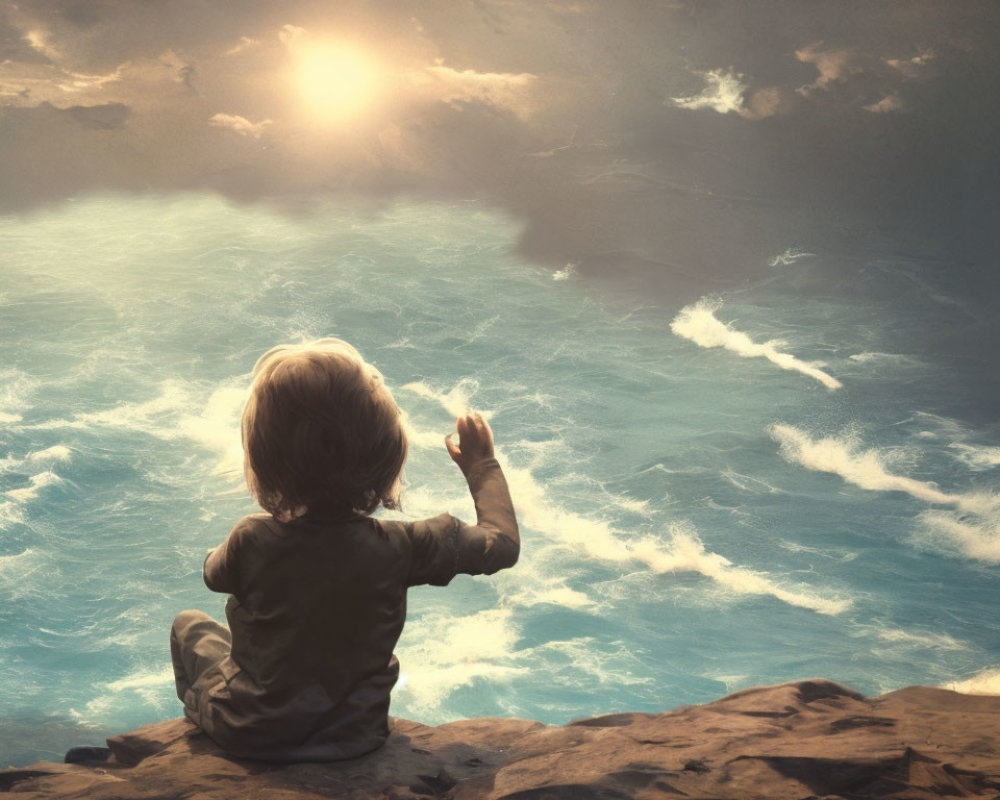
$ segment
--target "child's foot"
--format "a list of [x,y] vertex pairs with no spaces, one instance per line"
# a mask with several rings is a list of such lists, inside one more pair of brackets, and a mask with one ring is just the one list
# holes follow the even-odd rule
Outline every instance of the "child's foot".
[[76,746],[67,751],[63,762],[69,764],[98,761],[107,761],[111,755],[111,751],[108,747],[88,746]]

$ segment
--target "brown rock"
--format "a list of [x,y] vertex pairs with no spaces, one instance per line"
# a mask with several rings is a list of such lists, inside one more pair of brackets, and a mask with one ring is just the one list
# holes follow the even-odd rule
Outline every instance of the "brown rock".
[[387,746],[361,759],[325,764],[276,765],[228,758],[192,724],[182,719],[149,725],[108,740],[113,759],[97,765],[63,765],[40,762],[25,768],[0,771],[0,790],[22,798],[117,798],[121,800],[165,800],[171,798],[298,800],[337,798],[348,800],[608,800],[671,798],[795,800],[843,797],[919,800],[942,797],[1000,799],[1000,697],[969,696],[916,686],[870,699],[830,681],[813,680],[745,690],[708,704],[657,714],[619,713],[553,726],[520,719],[472,719],[433,727],[398,719]]

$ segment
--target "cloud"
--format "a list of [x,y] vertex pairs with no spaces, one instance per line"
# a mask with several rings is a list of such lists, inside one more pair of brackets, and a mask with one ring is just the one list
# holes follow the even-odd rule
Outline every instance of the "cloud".
[[307,32],[305,28],[295,25],[285,24],[278,33],[278,38],[281,43],[287,47],[292,47],[295,43],[300,41],[307,36]]
[[529,110],[527,91],[537,80],[537,76],[529,73],[517,73],[477,72],[470,69],[458,70],[439,64],[431,66],[414,78],[416,83],[443,102],[477,102],[500,108],[506,108],[525,113]]
[[798,90],[804,96],[816,91],[829,89],[833,84],[845,81],[849,78],[864,71],[867,58],[848,49],[822,49],[822,43],[815,43],[794,52],[796,59],[804,63],[812,64],[817,70],[819,74],[812,83],[801,86]]
[[714,70],[700,74],[707,84],[700,94],[687,97],[675,97],[670,100],[678,107],[692,110],[709,109],[721,114],[733,113],[745,114],[743,95],[747,87],[742,83],[743,76],[730,71]]
[[239,43],[224,51],[226,56],[234,56],[257,47],[262,43],[258,40],[250,37],[244,36],[240,38]]
[[49,59],[58,59],[61,55],[60,51],[51,44],[49,39],[49,35],[46,31],[39,29],[33,29],[28,31],[24,34],[24,38],[34,50]]
[[709,109],[723,115],[733,113],[747,120],[757,120],[789,112],[791,105],[788,90],[778,86],[766,86],[750,90],[744,75],[728,70],[718,69],[700,73],[706,84],[702,92],[696,95],[684,97],[671,97],[670,102],[676,107],[691,110]]
[[259,139],[263,134],[266,127],[274,122],[270,118],[254,123],[242,116],[222,113],[217,113],[208,120],[210,126],[230,129],[241,135]]
[[884,97],[876,103],[863,106],[864,110],[874,113],[890,113],[898,111],[904,108],[904,104],[899,95],[892,93]]
[[[651,3],[629,0],[614,4],[431,0],[413,7],[344,0],[332,6],[297,0],[246,0],[236,8],[222,3],[87,3],[53,0],[0,8],[0,211],[18,211],[92,190],[211,191],[233,198],[298,208],[317,199],[364,199],[376,206],[395,197],[482,200],[522,223],[521,254],[557,268],[573,261],[581,278],[600,272],[648,282],[679,307],[731,284],[793,242],[812,248],[836,218],[839,231],[887,230],[911,249],[947,248],[953,262],[988,258],[996,234],[987,212],[996,196],[994,141],[1000,133],[999,111],[967,100],[1000,92],[1000,69],[986,33],[1000,18],[993,4],[884,3],[828,11],[791,3],[778,15],[757,4]],[[332,132],[314,124],[296,89],[293,51],[301,42],[331,37],[351,42],[381,64],[380,102],[372,112]],[[911,124],[885,129],[902,109]]]
[[927,50],[916,56],[909,59],[894,59],[890,58],[884,59],[885,63],[908,79],[915,79],[923,75],[928,64],[933,60],[935,55],[933,51]]

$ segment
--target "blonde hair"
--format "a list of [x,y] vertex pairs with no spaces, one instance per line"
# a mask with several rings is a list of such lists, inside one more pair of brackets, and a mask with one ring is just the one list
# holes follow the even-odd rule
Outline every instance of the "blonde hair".
[[285,522],[304,515],[337,519],[373,512],[379,505],[398,509],[402,467],[407,453],[407,441],[401,414],[379,371],[363,359],[354,346],[333,337],[298,345],[283,345],[272,348],[256,362],[250,396],[243,411],[242,429],[247,485],[261,507]]

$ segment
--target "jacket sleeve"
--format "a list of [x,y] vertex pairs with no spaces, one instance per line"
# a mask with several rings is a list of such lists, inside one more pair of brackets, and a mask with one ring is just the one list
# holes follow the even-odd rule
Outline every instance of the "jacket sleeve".
[[239,584],[239,578],[238,555],[241,548],[240,543],[245,534],[247,525],[246,520],[241,520],[232,530],[224,542],[208,553],[204,562],[203,572],[204,582],[209,589],[216,592],[231,594],[238,594]]
[[520,543],[517,522],[506,480],[497,461],[491,457],[475,464],[466,476],[477,513],[477,525],[469,525],[448,514],[417,522],[407,528],[412,544],[412,560],[408,582],[410,586],[424,584],[445,585],[457,574],[491,574],[514,565],[519,557]]

